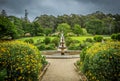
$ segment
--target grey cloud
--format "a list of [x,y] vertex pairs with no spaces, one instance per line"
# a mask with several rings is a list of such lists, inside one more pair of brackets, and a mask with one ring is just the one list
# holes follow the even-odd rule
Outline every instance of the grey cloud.
[[29,13],[29,17],[31,20],[35,19],[33,18],[42,14],[56,15],[69,14],[73,13],[78,14],[87,14],[97,11],[102,11],[106,13],[120,13],[120,0],[0,0],[0,10],[5,9],[8,13],[9,14],[15,15],[21,17],[19,16],[24,16],[24,10],[27,9]]

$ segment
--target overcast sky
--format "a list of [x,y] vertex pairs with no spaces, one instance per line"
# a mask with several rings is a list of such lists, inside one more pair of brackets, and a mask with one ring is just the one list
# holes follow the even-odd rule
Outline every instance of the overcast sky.
[[39,16],[43,14],[53,15],[57,16],[58,15],[68,14],[68,15],[72,13],[75,14],[80,14],[84,15],[92,13],[96,11],[101,11],[105,13],[111,13],[115,14],[116,13],[120,13],[120,0],[0,0],[0,9],[2,12],[2,9],[6,10],[7,14],[10,15],[14,15],[18,17],[24,17],[24,10],[27,9],[29,14],[28,16],[30,20],[32,20],[37,16]]

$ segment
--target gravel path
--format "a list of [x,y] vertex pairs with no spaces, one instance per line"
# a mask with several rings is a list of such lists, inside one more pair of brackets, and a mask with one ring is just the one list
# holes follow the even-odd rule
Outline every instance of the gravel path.
[[80,81],[79,75],[78,74],[75,70],[75,68],[74,64],[78,59],[79,58],[76,58],[72,59],[48,59],[46,60],[50,62],[50,65],[47,71],[43,77],[42,81]]

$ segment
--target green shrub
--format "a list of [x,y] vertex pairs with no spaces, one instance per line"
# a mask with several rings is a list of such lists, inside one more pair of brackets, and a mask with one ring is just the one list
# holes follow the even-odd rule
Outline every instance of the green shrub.
[[40,40],[39,38],[37,41],[37,44],[41,44],[42,42],[41,38]]
[[118,33],[116,37],[119,42],[120,40],[120,33]]
[[46,50],[46,45],[43,43],[42,43],[36,47],[40,50]]
[[55,50],[55,44],[50,44],[46,45],[46,48],[44,49],[49,50]]
[[61,40],[57,37],[56,37],[52,40],[52,44],[53,42],[57,48],[60,41]]
[[79,45],[71,44],[70,44],[68,48],[70,50],[79,50],[80,49]]
[[0,45],[0,72],[5,69],[6,73],[5,79],[7,80],[5,81],[38,81],[38,76],[42,68],[41,58],[42,58],[40,53],[38,49],[34,46],[30,44],[18,41],[11,41],[7,42],[7,41],[5,42],[1,42]]
[[76,39],[72,40],[73,42],[71,43],[80,43],[80,41],[78,40],[74,40]]
[[120,33],[116,33],[118,34],[113,34],[111,35],[111,39],[120,41]]
[[45,36],[45,34],[43,33],[38,33],[37,36]]
[[66,41],[66,45],[69,47],[70,44],[74,42],[73,41],[72,38],[67,37],[65,41]]
[[88,38],[84,41],[87,42],[88,42],[92,43],[93,41],[93,39],[92,38]]
[[46,62],[46,57],[44,56],[42,56],[41,63],[44,65],[48,64],[47,60]]
[[82,72],[86,75],[89,81],[118,81],[120,80],[119,76],[120,78],[120,67],[119,69],[120,65],[120,42],[107,42],[103,43],[96,43],[94,44],[90,47],[82,51],[82,53],[80,55],[81,63],[80,61],[81,65],[79,66],[82,68],[80,68]]
[[24,42],[32,44],[34,43],[34,40],[32,39],[26,39]]
[[80,46],[80,50],[82,50],[91,45],[93,43],[86,42],[82,42],[84,43],[80,43],[79,48]]
[[44,42],[46,45],[50,43],[51,41],[52,40],[48,37],[45,37]]
[[116,40],[117,38],[117,34],[112,34],[111,37],[111,39]]
[[0,68],[0,81],[5,81],[6,75],[7,77],[7,73],[6,69]]
[[103,38],[102,36],[95,36],[94,39],[96,42],[102,42]]

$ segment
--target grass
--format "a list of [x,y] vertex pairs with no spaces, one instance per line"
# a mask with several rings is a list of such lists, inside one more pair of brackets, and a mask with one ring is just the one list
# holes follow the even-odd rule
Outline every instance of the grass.
[[[35,44],[37,41],[38,39],[39,41],[39,39],[43,41],[45,37],[46,36],[37,36],[35,37],[26,37],[18,39],[16,40],[25,41],[27,39],[33,39]],[[51,37],[50,36],[51,40],[56,37]]]
[[[88,37],[89,38],[93,39],[94,36],[79,36],[77,37],[70,37],[74,40],[79,40],[81,43],[84,39],[85,41]],[[105,40],[106,39],[110,39],[110,37],[108,36],[103,36]]]
[[[20,40],[23,41],[27,39],[33,39],[35,44],[37,41],[37,40],[41,39],[39,40],[44,40],[45,37],[43,36],[37,36],[35,37],[26,37],[18,39],[16,40]],[[92,40],[94,36],[78,36],[76,37],[70,37],[74,40],[79,40],[81,43],[84,39],[85,40],[88,38],[92,38]],[[110,39],[110,36],[103,36],[105,40],[106,39]],[[56,37],[51,37],[50,36],[51,40]]]

